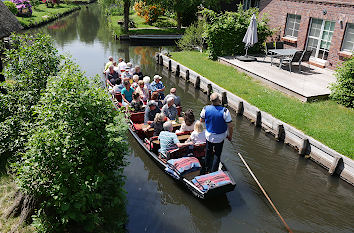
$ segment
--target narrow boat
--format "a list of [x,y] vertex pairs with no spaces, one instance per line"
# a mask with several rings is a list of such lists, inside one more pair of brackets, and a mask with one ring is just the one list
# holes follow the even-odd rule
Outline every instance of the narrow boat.
[[[223,195],[228,192],[233,191],[236,185],[235,181],[224,164],[220,162],[218,171],[212,173],[201,175],[200,172],[204,163],[205,151],[205,144],[200,144],[173,150],[168,152],[168,160],[158,156],[159,143],[158,138],[153,136],[153,129],[146,131],[142,130],[148,126],[144,124],[144,112],[139,112],[137,113],[130,113],[126,115],[129,125],[129,130],[135,139],[151,158],[165,173],[184,186],[195,196],[201,199],[206,199],[213,196]],[[118,110],[122,107],[120,94],[112,95],[112,101],[117,110]],[[191,132],[185,132],[181,133],[176,133],[181,143],[185,141],[189,138]],[[174,131],[180,126],[180,122],[184,120],[181,116],[181,107],[178,107],[179,122],[173,122]]]

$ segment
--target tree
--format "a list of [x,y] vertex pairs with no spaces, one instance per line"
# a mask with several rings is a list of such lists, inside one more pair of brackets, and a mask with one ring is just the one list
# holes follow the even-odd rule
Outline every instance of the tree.
[[130,0],[123,0],[124,2],[124,31],[127,32],[129,31],[129,21],[130,5]]
[[22,194],[32,199],[33,206],[29,206],[29,209],[38,208],[35,215],[34,224],[38,232],[107,232],[104,226],[111,228],[123,230],[126,218],[125,209],[125,194],[123,188],[124,181],[122,173],[126,163],[124,157],[127,152],[127,143],[125,137],[127,127],[124,116],[113,108],[108,95],[101,87],[99,82],[91,82],[72,61],[65,60],[58,75],[49,79],[47,90],[44,94],[35,108],[35,112],[38,116],[36,125],[31,132],[27,145],[26,150],[22,155],[22,159],[13,164],[13,168],[16,172],[16,178]]

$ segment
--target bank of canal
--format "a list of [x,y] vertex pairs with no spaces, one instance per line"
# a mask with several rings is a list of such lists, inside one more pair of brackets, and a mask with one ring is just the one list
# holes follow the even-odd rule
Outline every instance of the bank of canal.
[[[236,189],[224,197],[205,201],[198,200],[162,172],[137,144],[131,136],[127,135],[132,151],[127,160],[131,163],[125,168],[127,197],[127,208],[129,219],[127,227],[129,232],[265,232],[285,232],[284,228],[236,154],[241,152],[287,222],[294,232],[352,232],[354,215],[354,187],[337,178],[329,176],[326,171],[313,162],[298,156],[292,149],[268,136],[261,129],[254,127],[247,119],[233,115],[235,127],[234,141],[238,148],[233,148],[229,142],[225,143],[222,159],[228,166],[237,183]],[[171,73],[156,64],[154,54],[162,49],[167,50],[174,50],[175,46],[165,47],[132,45],[114,40],[106,25],[105,18],[95,3],[94,4],[48,25],[32,30],[32,32],[42,31],[51,35],[60,51],[70,54],[87,74],[91,76],[101,73],[108,56],[121,57],[141,65],[144,74],[150,75],[159,74],[163,76],[163,83],[169,88],[173,86],[177,87],[177,92],[181,97],[184,109],[192,108],[197,116],[205,104],[206,96],[182,79],[175,78]]]

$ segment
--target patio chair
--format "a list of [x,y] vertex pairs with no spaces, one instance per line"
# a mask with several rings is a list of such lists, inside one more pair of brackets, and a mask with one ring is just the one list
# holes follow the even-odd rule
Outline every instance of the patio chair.
[[265,45],[265,55],[263,61],[264,61],[267,56],[271,56],[274,54],[268,50],[275,49],[274,42],[266,42]]
[[275,48],[278,49],[284,49],[284,42],[282,41],[277,41],[275,44]]
[[291,74],[292,71],[292,64],[296,62],[298,62],[300,66],[302,55],[303,55],[303,51],[296,51],[294,55],[292,57],[286,58],[281,58],[280,64],[279,68],[281,68],[284,61],[288,62],[289,64],[289,68]]
[[[303,53],[301,60],[299,63],[299,70],[301,73],[301,62],[309,62],[310,56],[311,58],[312,50],[305,50]],[[311,65],[308,63],[308,68],[310,68],[309,66]]]

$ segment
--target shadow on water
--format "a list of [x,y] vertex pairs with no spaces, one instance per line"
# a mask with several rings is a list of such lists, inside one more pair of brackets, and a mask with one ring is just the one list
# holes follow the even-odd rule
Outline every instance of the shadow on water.
[[[235,131],[233,137],[234,148],[228,141],[224,145],[222,159],[227,165],[237,184],[236,189],[225,196],[209,200],[198,200],[159,169],[134,140],[128,135],[132,153],[128,158],[130,164],[125,168],[127,197],[127,210],[130,219],[127,227],[129,232],[199,232],[207,233],[218,232],[285,232],[281,223],[237,155],[241,153],[287,222],[294,232],[353,232],[354,206],[354,188],[338,178],[328,175],[326,171],[312,161],[300,156],[291,148],[279,142],[256,127],[243,117],[232,113]],[[176,46],[163,46],[155,44],[151,46],[135,45],[113,39],[98,6],[94,4],[71,15],[46,26],[33,30],[34,32],[41,31],[52,35],[60,52],[69,52],[87,75],[92,76],[102,72],[103,65],[111,54],[116,59],[123,57],[127,61],[140,65],[144,74],[151,77],[156,74],[161,75],[167,92],[172,87],[176,87],[185,110],[192,108],[197,119],[203,106],[208,103],[207,95],[195,89],[193,85],[177,77],[166,69],[156,64],[154,53],[163,50],[171,51],[176,50]]]

